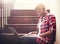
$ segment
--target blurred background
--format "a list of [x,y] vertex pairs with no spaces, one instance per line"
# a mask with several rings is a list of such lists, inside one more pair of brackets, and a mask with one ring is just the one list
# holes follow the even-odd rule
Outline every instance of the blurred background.
[[49,9],[51,13],[55,15],[56,17],[56,27],[57,25],[56,34],[56,40],[55,44],[60,44],[60,33],[59,35],[60,31],[60,7],[59,3],[60,5],[60,0],[0,0],[0,30],[2,30],[2,33],[11,33],[7,28],[7,27],[11,27],[15,28],[18,33],[27,33],[31,31],[35,31],[36,29],[36,24],[37,26],[39,16],[37,14],[36,16],[35,9],[36,5],[40,3],[41,3],[45,4],[47,11]]

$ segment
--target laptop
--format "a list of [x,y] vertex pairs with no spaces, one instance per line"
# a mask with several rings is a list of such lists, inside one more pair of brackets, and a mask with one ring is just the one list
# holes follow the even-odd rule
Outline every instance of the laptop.
[[23,36],[25,35],[23,34],[18,34],[16,30],[14,29],[16,28],[10,27],[7,28],[17,37],[20,38]]
[[15,29],[16,28],[10,27],[7,28],[13,33],[13,34],[19,38],[26,37],[37,37],[37,34],[21,34],[19,35]]

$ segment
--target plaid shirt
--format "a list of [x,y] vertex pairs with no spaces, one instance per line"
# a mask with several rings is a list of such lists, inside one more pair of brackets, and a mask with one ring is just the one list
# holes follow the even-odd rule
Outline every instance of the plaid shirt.
[[47,44],[45,43],[53,44],[50,42],[54,42],[55,38],[56,28],[56,20],[54,15],[46,15],[41,17],[40,16],[39,21],[37,26],[38,34],[40,34],[44,33],[48,31],[52,31],[52,34],[47,36],[45,36],[41,38],[37,38],[36,42],[40,44]]

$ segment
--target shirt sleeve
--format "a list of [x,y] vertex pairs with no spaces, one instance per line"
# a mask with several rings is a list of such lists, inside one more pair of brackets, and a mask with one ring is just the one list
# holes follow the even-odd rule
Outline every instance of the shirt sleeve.
[[50,15],[49,18],[49,30],[53,32],[56,32],[56,19],[54,15]]

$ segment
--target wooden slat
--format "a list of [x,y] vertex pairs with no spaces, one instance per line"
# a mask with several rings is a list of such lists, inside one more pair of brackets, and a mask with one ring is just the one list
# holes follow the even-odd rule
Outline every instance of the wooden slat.
[[7,33],[11,33],[9,29],[7,28],[10,27],[15,28],[15,30],[19,33],[28,33],[32,31],[36,31],[36,26],[38,25],[5,25],[5,31],[2,32]]
[[[2,35],[15,35],[12,33],[2,33]],[[18,35],[23,35],[28,33],[18,33]]]
[[11,16],[10,19],[11,17],[16,18],[39,18],[41,16]]
[[8,19],[7,23],[10,24],[33,24],[31,23],[35,24],[36,23],[37,25],[38,21],[38,18],[34,17],[8,17],[7,21]]
[[8,25],[26,25],[24,26],[29,25],[33,25],[34,26],[38,24],[5,24]]
[[35,10],[13,10],[9,13],[11,13],[11,16],[36,16],[36,14]]

